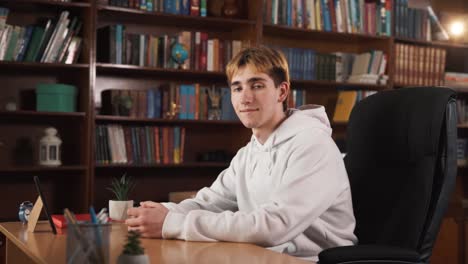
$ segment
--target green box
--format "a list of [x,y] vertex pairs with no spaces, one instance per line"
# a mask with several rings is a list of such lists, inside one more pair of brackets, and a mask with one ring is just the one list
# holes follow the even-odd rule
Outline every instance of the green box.
[[36,87],[36,111],[59,112],[76,112],[76,98],[77,90],[75,86],[66,84],[38,84]]

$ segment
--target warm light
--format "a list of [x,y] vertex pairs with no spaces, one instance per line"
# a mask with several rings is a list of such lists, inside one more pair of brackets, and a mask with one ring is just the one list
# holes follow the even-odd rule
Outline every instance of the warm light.
[[463,23],[459,21],[454,21],[450,26],[450,31],[451,35],[456,36],[461,36],[464,32],[464,25]]

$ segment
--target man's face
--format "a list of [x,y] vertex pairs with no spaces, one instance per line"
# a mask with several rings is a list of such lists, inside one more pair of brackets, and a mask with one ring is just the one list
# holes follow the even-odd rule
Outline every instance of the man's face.
[[272,130],[279,123],[284,115],[282,105],[282,101],[286,98],[289,87],[287,83],[282,83],[279,87],[275,87],[273,79],[265,73],[258,72],[252,67],[248,65],[239,69],[237,73],[232,77],[231,84],[231,101],[236,112],[243,125],[252,129],[254,133],[263,129]]

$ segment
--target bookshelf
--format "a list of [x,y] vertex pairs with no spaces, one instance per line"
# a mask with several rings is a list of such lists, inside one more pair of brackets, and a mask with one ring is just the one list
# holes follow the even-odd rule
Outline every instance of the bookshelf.
[[[223,72],[189,69],[182,70],[164,67],[140,66],[101,60],[98,49],[99,29],[111,25],[120,24],[125,26],[125,34],[163,35],[181,31],[202,31],[214,38],[240,40],[245,45],[274,45],[292,48],[306,48],[325,53],[338,52],[360,53],[372,50],[380,50],[387,54],[389,82],[385,85],[350,83],[322,80],[306,80],[292,79],[292,87],[307,91],[306,101],[326,105],[328,115],[332,118],[337,98],[337,89],[355,89],[381,91],[393,88],[393,50],[396,39],[390,36],[359,33],[341,33],[292,27],[264,22],[263,15],[265,7],[262,1],[239,1],[242,10],[237,18],[210,17],[170,14],[159,11],[149,11],[126,7],[109,5],[104,1],[83,1],[61,2],[42,0],[30,0],[16,1],[0,0],[0,6],[10,8],[7,24],[26,25],[36,22],[39,17],[57,17],[63,9],[79,17],[83,24],[80,35],[83,39],[79,60],[74,64],[0,61],[0,80],[8,83],[6,98],[19,95],[23,87],[31,89],[39,82],[63,82],[76,85],[78,89],[78,110],[73,113],[63,113],[35,112],[30,104],[14,112],[1,111],[0,116],[13,125],[2,123],[9,128],[12,143],[17,139],[15,128],[27,127],[25,134],[36,141],[42,128],[51,125],[57,127],[65,144],[63,148],[64,169],[39,169],[34,162],[21,173],[37,172],[47,178],[47,173],[54,171],[68,171],[77,175],[76,179],[82,192],[72,209],[83,212],[90,203],[104,207],[111,194],[102,191],[112,177],[127,172],[142,180],[141,188],[163,184],[166,188],[160,193],[144,196],[138,193],[134,199],[166,200],[167,192],[195,189],[209,184],[228,163],[224,162],[201,162],[197,160],[200,153],[219,150],[233,154],[250,139],[250,133],[237,121],[187,120],[172,120],[141,117],[129,117],[101,115],[99,111],[101,91],[108,89],[148,89],[166,83],[199,83],[203,85],[226,85],[226,78]],[[104,164],[96,163],[95,151],[96,127],[115,125],[126,127],[150,126],[154,127],[177,126],[186,128],[184,163],[179,164]],[[346,122],[332,124],[335,130],[334,138],[345,137]],[[2,164],[0,171],[14,173],[11,164]],[[17,216],[14,210],[0,218],[13,219]],[[23,197],[20,192],[17,196],[19,200],[32,199],[31,195]],[[30,188],[27,179],[21,179],[24,189]],[[188,183],[180,182],[180,178],[190,178],[186,175],[193,175]],[[13,75],[18,71],[27,72],[20,77]],[[50,178],[49,185],[55,186],[54,178]],[[54,212],[59,212],[63,208],[53,207]],[[3,147],[3,152],[10,152]]]
[[[409,44],[421,47],[433,47],[447,50],[447,64],[452,65],[457,56],[468,52],[468,45],[433,41],[425,41],[393,36],[359,33],[341,33],[287,26],[264,21],[265,6],[261,0],[239,0],[240,14],[237,18],[205,17],[171,14],[110,5],[103,1],[86,0],[67,2],[43,0],[0,0],[0,7],[10,8],[7,24],[24,26],[38,23],[39,18],[58,18],[61,11],[68,10],[71,16],[77,16],[82,23],[81,33],[82,43],[78,60],[73,64],[28,62],[0,61],[0,81],[3,87],[0,96],[0,188],[0,200],[5,201],[6,206],[0,213],[0,221],[17,219],[17,206],[24,200],[34,201],[35,195],[32,176],[39,175],[49,199],[52,213],[60,213],[65,206],[76,212],[85,212],[90,204],[100,207],[106,206],[111,194],[105,190],[112,178],[127,173],[136,178],[138,191],[132,195],[136,201],[144,200],[167,201],[169,192],[194,190],[209,185],[222,170],[228,166],[228,161],[199,161],[201,154],[220,150],[231,156],[250,139],[250,132],[237,121],[192,120],[102,115],[99,111],[101,92],[107,89],[138,90],[147,90],[169,83],[179,84],[196,83],[208,86],[226,86],[226,78],[223,71],[210,71],[191,68],[182,70],[158,66],[141,66],[101,60],[98,43],[100,29],[117,24],[125,25],[125,33],[159,36],[183,31],[206,32],[210,38],[238,40],[244,45],[271,45],[299,49],[311,49],[323,53],[341,52],[360,53],[379,50],[386,54],[388,82],[384,85],[340,82],[332,80],[307,80],[291,79],[292,87],[307,91],[305,102],[321,104],[326,107],[328,116],[332,119],[338,95],[337,89],[357,89],[367,91],[381,91],[398,88],[403,84],[395,83],[396,58],[395,49],[396,44]],[[115,125],[126,127],[185,127],[185,150],[183,163],[103,164],[96,162],[97,127]],[[67,83],[77,86],[77,111],[70,113],[36,112],[31,92],[38,82],[54,83]],[[37,165],[37,145],[43,130],[49,126],[56,127],[64,143],[62,156],[63,166],[56,168],[41,167]],[[30,140],[30,152],[26,164],[13,160],[16,142],[22,138]],[[346,136],[346,122],[332,122],[335,140]],[[18,111],[11,112],[3,110],[6,100],[14,100],[18,105]],[[460,134],[468,134],[467,125],[459,125]],[[467,72],[462,64],[454,70]]]

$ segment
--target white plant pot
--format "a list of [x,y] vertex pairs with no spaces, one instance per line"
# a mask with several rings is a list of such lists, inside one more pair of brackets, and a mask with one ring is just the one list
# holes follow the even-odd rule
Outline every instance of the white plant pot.
[[119,256],[117,260],[117,264],[148,264],[150,263],[148,255],[145,254],[141,255],[129,255],[123,254]]
[[123,201],[109,200],[109,216],[112,220],[123,221],[127,219],[127,209],[132,208],[133,206],[133,200],[127,201]]

